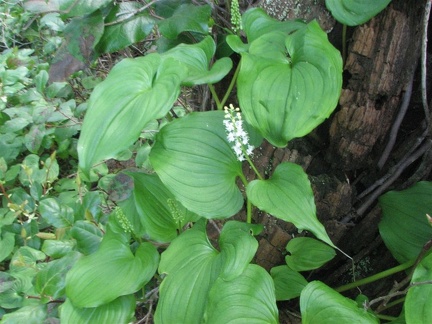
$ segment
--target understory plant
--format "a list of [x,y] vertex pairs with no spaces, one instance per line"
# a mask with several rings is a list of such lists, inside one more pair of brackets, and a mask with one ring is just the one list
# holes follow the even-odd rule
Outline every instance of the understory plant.
[[[366,301],[359,304],[343,296],[340,292],[409,268],[413,269],[403,317],[414,324],[419,315],[413,310],[421,306],[423,319],[432,318],[424,297],[430,291],[431,258],[424,245],[431,237],[431,229],[425,216],[431,207],[426,202],[410,220],[422,233],[420,237],[409,236],[414,245],[405,255],[393,237],[407,234],[400,228],[393,229],[389,208],[401,200],[383,197],[385,216],[380,228],[384,240],[402,266],[364,281],[334,289],[319,281],[308,282],[301,273],[320,268],[336,255],[337,248],[317,218],[313,192],[307,175],[300,165],[288,162],[280,163],[270,176],[261,174],[253,162],[254,150],[265,140],[277,147],[285,147],[290,140],[307,135],[330,115],[337,105],[342,85],[342,58],[316,22],[276,21],[257,7],[240,14],[237,1],[231,1],[232,30],[224,30],[220,44],[209,32],[212,7],[181,1],[153,1],[143,10],[135,3],[48,1],[28,0],[26,10],[49,15],[54,11],[60,14],[49,19],[51,25],[60,18],[70,18],[69,24],[61,28],[65,38],[56,55],[62,67],[65,50],[82,63],[105,53],[113,52],[145,38],[155,28],[161,36],[156,43],[157,50],[138,57],[122,59],[110,71],[106,78],[92,89],[96,81],[90,82],[91,97],[80,105],[72,99],[73,90],[68,82],[55,82],[48,86],[48,67],[35,67],[24,60],[13,66],[12,59],[32,53],[12,50],[2,56],[2,83],[5,99],[1,111],[1,132],[12,138],[0,142],[8,154],[0,159],[2,193],[0,257],[9,267],[0,273],[0,302],[2,322],[9,323],[32,319],[38,323],[54,319],[67,323],[126,323],[134,320],[138,309],[145,309],[147,320],[153,315],[155,323],[226,323],[231,322],[278,323],[279,316],[276,302],[299,297],[303,323],[363,322],[376,324],[380,320]],[[311,235],[292,239],[287,246],[286,265],[274,267],[269,273],[254,260],[263,226],[254,222],[253,214],[256,209],[295,225],[298,229]],[[193,111],[180,98],[186,89],[207,85],[215,103],[215,110]],[[71,177],[61,178],[58,158],[77,160],[77,167]],[[106,160],[134,160],[135,167],[115,173],[109,171]],[[209,223],[216,226],[216,221],[222,226],[216,241],[210,239],[207,230]],[[424,203],[432,196],[429,183],[419,183]],[[248,165],[255,175],[249,178],[243,172]],[[27,120],[15,130],[20,115]],[[407,199],[407,214],[414,203]],[[220,92],[217,83],[227,88]],[[245,218],[238,217],[244,209]],[[81,125],[81,113],[86,111]]]

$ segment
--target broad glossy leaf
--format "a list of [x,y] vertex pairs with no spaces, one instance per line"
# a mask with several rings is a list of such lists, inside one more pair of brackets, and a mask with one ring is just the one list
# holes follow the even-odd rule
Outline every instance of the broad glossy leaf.
[[84,218],[89,219],[89,217],[97,221],[103,216],[101,208],[102,203],[102,193],[95,191],[91,191],[86,193],[80,204],[74,208],[75,212],[75,220],[83,220]]
[[243,197],[236,183],[236,177],[242,174],[241,164],[237,159],[227,140],[223,120],[224,116],[223,112],[192,113],[182,118],[177,119],[163,127],[156,137],[156,142],[150,154],[150,160],[152,165],[162,181],[174,195],[178,201],[188,209],[203,217],[212,218],[230,217],[239,211],[243,204]]
[[1,233],[0,231],[0,262],[7,258],[10,255],[14,248],[15,242],[15,234],[10,232],[5,232]]
[[44,240],[41,251],[45,253],[47,255],[54,259],[57,259],[63,257],[67,254],[71,252],[75,249],[76,244],[75,240],[69,240],[65,241],[55,240],[47,239],[49,240]]
[[4,309],[15,309],[24,306],[27,299],[26,297],[29,293],[34,294],[33,283],[32,285],[33,275],[29,275],[29,272],[25,271],[20,272],[14,271],[10,271],[10,273],[13,273],[13,276],[8,273],[4,272],[0,272],[0,307]]
[[70,235],[75,239],[77,243],[77,247],[78,251],[86,255],[93,253],[97,250],[99,246],[102,239],[103,234],[101,230],[94,224],[87,221],[76,221],[70,231]]
[[263,229],[262,225],[255,225],[234,221],[229,221],[224,226],[219,238],[219,244],[221,251],[220,257],[222,264],[222,270],[219,277],[224,280],[231,280],[243,274],[249,264],[254,256],[258,248],[258,241],[251,235],[258,235]]
[[242,17],[243,27],[246,34],[249,43],[253,42],[256,39],[265,34],[276,31],[280,31],[283,32],[287,35],[291,33],[300,28],[304,27],[305,24],[301,21],[297,20],[293,21],[288,20],[282,22],[269,16],[263,9],[259,8],[252,8],[244,13]]
[[136,221],[140,222],[146,237],[157,242],[170,242],[178,235],[178,231],[188,222],[198,220],[197,216],[188,211],[176,201],[174,197],[171,193],[160,180],[156,174],[147,174],[140,172],[126,172],[133,180],[134,186],[131,197],[127,201],[118,203],[124,210],[127,217],[131,217],[132,224],[136,224]]
[[313,21],[290,35],[277,31],[265,34],[253,41],[250,45],[248,53],[242,52],[241,66],[237,82],[239,102],[246,121],[258,130],[272,144],[279,147],[284,147],[290,139],[306,135],[327,118],[335,108],[338,102],[342,84],[342,62],[340,54],[329,42],[326,35],[320,28],[317,22]]
[[137,42],[141,41],[152,31],[155,21],[146,11],[135,15],[124,21],[110,25],[106,25],[123,19],[135,11],[141,8],[143,6],[136,2],[120,2],[113,7],[105,19],[105,28],[102,36],[97,46],[98,51],[104,53],[117,51]]
[[109,303],[93,308],[76,308],[68,298],[60,308],[60,319],[61,323],[66,323],[83,324],[90,323],[95,324],[118,323],[128,323],[132,321],[136,305],[136,301],[134,295],[129,295],[125,296],[122,296]]
[[302,323],[306,324],[311,323],[329,324],[338,323],[379,323],[378,319],[363,309],[358,307],[356,302],[350,299],[345,297],[323,283],[319,281],[310,282],[302,291],[300,298],[300,306],[302,318]]
[[183,79],[183,84],[189,86],[208,83],[214,83],[219,81],[228,74],[232,67],[232,61],[228,58],[223,58],[217,61],[210,67],[210,63],[216,50],[216,45],[212,37],[208,36],[199,43],[191,45],[181,44],[175,47],[162,55],[165,57],[170,57],[176,59],[187,67],[188,71],[188,75],[184,81]]
[[133,178],[125,173],[121,172],[114,176],[109,175],[102,180],[107,180],[106,184],[100,181],[99,186],[106,187],[107,193],[109,194],[108,198],[113,201],[117,203],[123,201],[127,199],[131,196],[134,189],[134,182]]
[[239,322],[248,323],[278,323],[278,312],[275,295],[273,282],[269,274],[261,267],[257,265],[250,264],[240,276],[229,280],[219,277],[216,281],[211,289],[209,296],[209,300],[205,315],[206,323],[219,323],[221,324]]
[[304,277],[298,272],[291,269],[287,265],[283,265],[272,268],[270,272],[272,277],[274,281],[276,298],[279,301],[285,300],[289,300],[294,298],[299,297],[302,290],[308,283]]
[[124,59],[113,68],[106,79],[96,86],[89,101],[89,107],[84,120],[77,149],[79,156],[80,166],[84,172],[88,173],[93,164],[107,158],[113,157],[118,153],[127,148],[138,138],[141,131],[149,121],[162,117],[167,113],[178,96],[180,91],[180,84],[187,72],[175,60],[167,58],[162,60],[159,54],[151,54],[144,57],[133,59]]
[[17,279],[10,275],[9,273],[1,271],[0,274],[0,307],[9,309],[19,307],[21,303],[22,297],[16,293],[16,291],[14,288]]
[[307,271],[317,269],[332,259],[336,254],[334,249],[330,246],[322,242],[312,238],[304,237],[298,237],[289,241],[286,247],[288,254],[285,258],[287,265],[292,269],[296,271]]
[[155,247],[149,243],[141,243],[133,254],[130,248],[129,243],[130,236],[120,230],[113,217],[108,226],[109,226],[98,250],[92,254],[81,258],[68,273],[66,279],[66,292],[67,296],[76,307],[96,307],[111,302],[120,296],[132,294],[144,286],[152,277],[156,271],[159,259],[159,255]]
[[432,254],[429,254],[424,258],[416,268],[411,279],[411,283],[425,282],[429,281],[429,283],[411,287],[408,291],[404,306],[406,323],[432,323],[432,284],[430,283],[432,280]]
[[350,26],[354,26],[359,25],[366,22],[372,18],[384,9],[392,0],[326,0],[326,6],[336,20],[343,24]]
[[21,151],[23,143],[23,137],[17,135],[12,133],[8,133],[4,134],[2,133],[0,137],[0,151],[2,152],[2,156],[5,160],[8,163],[12,163]]
[[64,298],[65,290],[65,280],[66,274],[79,258],[80,258],[81,254],[77,252],[73,252],[60,259],[48,262],[44,268],[38,272],[35,278],[35,289],[41,296],[44,301],[48,301],[52,299]]
[[18,324],[22,323],[35,324],[43,323],[46,319],[47,315],[47,305],[28,305],[30,306],[25,306],[18,309],[11,313],[3,315],[2,319],[2,323],[9,324]]
[[247,37],[248,44],[244,44],[240,37],[236,35],[227,35],[227,42],[234,51],[238,53],[247,52],[249,49],[250,43],[261,36],[273,32],[279,32],[285,36],[299,29],[304,28],[305,24],[299,20],[291,21],[293,20],[281,21],[277,20],[271,17],[261,8],[253,8],[248,10],[243,14],[242,19],[243,27]]
[[111,0],[94,0],[90,1],[86,0],[26,0],[24,6],[26,10],[37,13],[42,13],[56,11],[61,11],[64,16],[69,17],[77,16],[81,16],[92,13],[97,10],[110,3],[111,3]]
[[316,207],[314,201],[314,197],[309,180],[306,174],[300,166],[290,162],[286,162],[277,166],[271,178],[267,180],[255,180],[249,183],[246,189],[247,195],[252,203],[260,209],[269,213],[278,218],[293,223],[299,230],[307,230],[311,232],[318,238],[330,245],[334,247],[323,226],[316,217]]
[[11,260],[9,266],[10,273],[14,272],[18,273],[22,271],[24,272],[28,271],[27,275],[30,276],[36,274],[38,270],[37,261],[45,260],[46,256],[43,252],[27,246],[22,246],[15,252]]
[[379,230],[384,242],[389,250],[399,263],[404,263],[417,257],[425,243],[432,238],[432,228],[428,222],[426,214],[431,215],[432,187],[432,182],[419,182],[411,188],[401,191],[390,191],[380,197],[379,202],[383,212],[383,216],[379,226]]
[[193,228],[183,233],[173,241],[166,251],[162,253],[161,261],[159,267],[159,273],[166,276],[160,287],[160,297],[155,315],[155,323],[198,323],[202,321],[210,290],[218,276],[222,280],[236,280],[235,276],[241,276],[254,256],[258,244],[251,234],[259,231],[256,226],[234,221],[227,222],[222,230],[219,242],[222,251],[217,251],[208,240],[205,229],[206,222],[200,221],[195,224]]
[[32,153],[33,153],[37,154],[41,146],[43,139],[44,138],[46,134],[46,130],[44,125],[32,125],[29,131],[28,132],[24,137],[24,144],[28,150]]
[[74,212],[72,208],[59,202],[58,202],[56,198],[48,198],[41,201],[39,207],[39,211],[43,219],[48,223],[53,226],[57,228],[67,227],[71,227],[74,223]]
[[71,20],[71,22],[66,25],[64,32],[67,49],[75,58],[82,62],[89,62],[93,57],[93,52],[97,43],[98,43],[104,31],[104,23],[102,14],[99,9],[91,14],[83,17],[78,17]]
[[199,6],[191,4],[183,4],[176,8],[171,17],[160,21],[158,25],[160,30],[161,34],[167,38],[172,39],[176,38],[180,33],[185,32],[192,32],[204,34],[208,34],[208,23],[210,18],[211,12],[211,8],[209,5],[205,5]]

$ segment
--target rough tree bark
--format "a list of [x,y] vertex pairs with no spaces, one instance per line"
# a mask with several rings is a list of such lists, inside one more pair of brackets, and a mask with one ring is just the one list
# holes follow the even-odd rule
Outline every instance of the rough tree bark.
[[[426,0],[394,0],[383,12],[365,24],[352,28],[344,71],[344,84],[338,108],[326,123],[305,138],[292,141],[286,149],[277,149],[265,142],[253,159],[261,171],[269,176],[276,165],[283,161],[290,161],[300,164],[310,176],[316,200],[318,218],[323,222],[333,241],[343,250],[353,257],[358,269],[363,271],[359,276],[365,276],[381,271],[396,263],[384,245],[378,233],[378,225],[381,215],[377,200],[378,195],[390,189],[400,189],[412,175],[421,169],[421,173],[415,180],[430,179],[432,152],[425,131],[426,126],[420,96],[420,69],[418,68],[422,41],[422,19]],[[254,219],[265,226],[264,234],[260,238],[260,247],[255,261],[267,268],[284,263],[284,252],[287,241],[298,233],[293,226],[263,213],[255,212]],[[262,1],[261,5],[272,15],[279,19],[306,17],[307,20],[318,18],[322,27],[331,30],[333,22],[325,10],[324,1]],[[410,106],[400,130],[398,140],[387,162],[378,169],[378,162],[389,139],[390,130],[398,113],[408,86],[414,78],[414,88]],[[324,269],[314,274],[313,277],[335,286],[351,280],[352,262],[346,258],[339,256]],[[413,144],[423,148],[415,157],[423,160],[400,176],[402,158],[411,157]],[[373,296],[386,293],[391,287],[392,280],[383,284],[365,288]],[[378,180],[374,196],[372,188],[370,194],[360,194]],[[296,319],[281,312],[281,322],[290,322]],[[378,181],[386,175],[394,181]],[[334,34],[341,29],[336,26]],[[330,39],[335,39],[331,32]]]

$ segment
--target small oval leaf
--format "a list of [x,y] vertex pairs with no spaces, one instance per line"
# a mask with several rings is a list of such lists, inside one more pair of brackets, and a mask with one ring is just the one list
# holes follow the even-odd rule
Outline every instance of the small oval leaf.
[[392,1],[390,0],[326,0],[326,6],[336,20],[343,24],[350,26],[356,26],[362,24],[366,22],[383,10]]
[[318,220],[316,216],[316,207],[314,201],[314,197],[309,180],[306,174],[300,166],[290,162],[286,162],[277,166],[276,170],[270,179],[266,180],[255,180],[249,183],[246,189],[247,195],[252,203],[259,208],[271,214],[276,217],[286,221],[291,222],[300,230],[307,230],[311,232],[317,237],[331,246],[335,247],[328,236],[323,225]]
[[417,283],[425,283],[409,288],[404,306],[405,310],[405,318],[407,323],[432,323],[432,283],[431,285],[432,277],[432,254],[429,254],[419,263],[414,272],[411,281],[412,284]]
[[364,324],[373,323],[379,323],[378,319],[363,309],[358,307],[356,302],[350,299],[345,297],[323,283],[319,281],[313,281],[306,286],[301,293],[300,300],[300,306],[302,318],[302,323],[307,324],[311,324],[318,323],[323,324],[346,323],[360,323]]
[[240,322],[247,323],[261,323],[263,324],[278,323],[278,310],[274,290],[274,286],[270,276],[264,269],[257,265],[250,264],[240,276],[231,280],[222,279],[221,277],[217,279],[212,288],[209,295],[209,300],[206,311],[205,318],[205,323],[219,324]]
[[283,265],[272,268],[270,272],[275,284],[275,289],[276,299],[279,301],[285,300],[289,300],[294,298],[299,297],[302,290],[308,283],[306,279],[298,272],[291,269],[287,265]]
[[411,188],[401,191],[390,191],[380,197],[379,202],[383,212],[383,216],[379,226],[379,230],[384,242],[389,250],[399,263],[404,263],[417,257],[422,249],[423,245],[432,238],[432,228],[428,222],[426,214],[431,215],[432,210],[431,206],[432,196],[432,182],[427,182],[423,181],[416,184]]
[[150,280],[156,271],[159,260],[159,255],[155,247],[149,243],[143,243],[139,245],[134,255],[129,246],[129,238],[125,233],[117,232],[111,227],[110,222],[108,229],[98,251],[88,256],[82,257],[67,274],[66,281],[66,292],[67,296],[76,307],[96,307],[111,302],[120,296],[127,295],[135,292]]
[[317,269],[332,259],[336,254],[334,249],[330,246],[322,242],[312,238],[304,237],[299,237],[291,240],[287,243],[286,250],[290,253],[285,258],[287,264],[292,270],[299,271],[307,271]]

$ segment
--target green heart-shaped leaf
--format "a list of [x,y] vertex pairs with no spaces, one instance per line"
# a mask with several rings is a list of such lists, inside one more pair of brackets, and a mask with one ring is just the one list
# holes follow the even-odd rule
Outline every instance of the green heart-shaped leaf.
[[93,164],[112,157],[132,144],[138,138],[141,131],[149,121],[162,117],[167,113],[178,96],[180,91],[180,85],[186,74],[186,69],[171,58],[161,59],[159,54],[151,54],[144,57],[133,59],[124,59],[113,68],[106,79],[96,86],[89,101],[89,107],[83,122],[81,133],[78,143],[78,152],[80,166],[84,172],[88,173]]
[[289,21],[291,20],[284,21],[280,21],[269,16],[263,9],[259,8],[252,8],[244,13],[242,17],[243,27],[246,34],[249,43],[253,42],[256,39],[265,34],[276,31],[280,31],[285,33],[287,35],[300,28],[304,27],[305,24],[299,20]]
[[79,258],[81,254],[75,251],[70,253],[66,256],[60,259],[48,262],[42,270],[38,272],[35,278],[35,289],[41,296],[44,300],[49,301],[49,297],[52,300],[60,298],[64,298],[65,292],[65,280],[66,274]]
[[326,0],[326,5],[328,9],[332,14],[335,19],[341,23],[350,26],[354,26],[359,25],[366,22],[383,10],[392,1],[390,0]]
[[[248,43],[252,42],[256,39],[268,33],[275,32],[282,32],[285,36],[293,32],[298,29],[303,28],[305,24],[299,20],[293,21],[284,21],[282,22],[271,17],[261,8],[253,8],[243,13],[242,20],[243,28],[247,36]],[[231,49],[238,53],[247,52],[250,44],[244,44],[239,36],[235,35],[227,35],[227,42]]]
[[313,21],[304,27],[289,35],[279,31],[272,32],[262,35],[251,43],[248,53],[242,53],[241,66],[237,84],[239,101],[246,120],[264,136],[273,145],[281,147],[285,146],[289,140],[306,135],[327,118],[335,108],[338,102],[342,84],[342,62],[340,54],[329,42],[326,35],[320,28],[317,22]]
[[80,220],[80,221],[75,222],[70,232],[72,238],[76,239],[78,251],[86,255],[93,253],[97,250],[100,244],[103,235],[101,230],[93,223],[87,222],[89,221],[84,221]]
[[175,39],[181,32],[192,32],[204,34],[208,34],[208,25],[211,13],[211,7],[208,5],[199,6],[191,4],[182,4],[173,11],[172,16],[159,22],[159,28],[162,35],[170,39]]
[[205,316],[205,323],[232,323],[238,321],[245,323],[279,323],[273,282],[270,276],[262,267],[252,264],[250,264],[240,276],[231,280],[227,280],[220,277],[218,278],[211,289]]
[[326,244],[312,238],[304,237],[300,237],[290,240],[285,249],[290,253],[285,258],[287,265],[292,269],[296,271],[307,271],[317,269],[332,259],[336,254],[333,248]]
[[177,119],[163,127],[156,137],[156,142],[150,154],[150,162],[162,181],[182,205],[199,215],[207,218],[230,217],[239,211],[243,204],[243,197],[236,183],[236,177],[242,174],[241,164],[237,159],[227,140],[223,120],[224,116],[223,112],[192,113],[182,118]]
[[187,210],[177,202],[171,193],[160,180],[156,174],[147,174],[140,172],[128,172],[126,174],[132,177],[134,185],[132,196],[126,201],[117,203],[124,211],[125,215],[132,218],[131,223],[136,225],[136,220],[141,223],[145,236],[152,240],[159,242],[169,242],[179,235],[177,231],[182,229],[185,224],[191,221],[196,221],[199,217]]
[[[162,253],[159,271],[160,275],[166,275],[160,287],[160,297],[155,315],[155,323],[197,323],[202,322],[206,305],[208,304],[209,292],[218,277],[223,281],[236,280],[243,275],[254,255],[258,246],[257,242],[251,233],[259,233],[258,226],[234,221],[227,222],[221,232],[219,243],[221,251],[217,251],[209,241],[206,232],[206,222],[198,221],[191,230],[184,232],[172,242],[166,251]],[[253,302],[253,294],[245,296],[245,303]]]
[[276,298],[278,301],[285,300],[289,300],[300,296],[300,294],[303,289],[308,283],[306,279],[298,272],[291,269],[287,265],[283,265],[272,268],[270,273],[274,281]]
[[107,232],[102,241],[98,251],[88,256],[82,257],[68,273],[66,279],[66,292],[67,296],[76,307],[96,307],[111,302],[120,296],[128,295],[135,292],[141,288],[150,280],[156,271],[159,259],[159,255],[155,247],[149,243],[144,243],[140,244],[134,255],[129,246],[129,236],[115,228],[115,218],[111,218]]
[[228,74],[232,67],[232,61],[227,57],[217,60],[209,70],[210,63],[216,50],[216,45],[211,37],[207,36],[204,40],[197,44],[190,45],[184,44],[180,44],[162,55],[165,57],[170,57],[176,59],[187,67],[188,71],[188,75],[184,81],[183,79],[183,85],[190,86],[208,83],[215,83],[219,81]]
[[140,4],[135,2],[121,2],[114,5],[105,19],[105,28],[102,36],[97,45],[98,51],[102,53],[114,52],[124,48],[132,44],[143,40],[152,30],[155,23],[155,19],[151,17],[148,12],[141,12],[140,14],[136,14],[128,19],[124,21],[109,25],[106,23],[112,23],[119,20],[119,17],[123,17],[141,8]]
[[249,183],[246,189],[247,195],[252,203],[260,209],[269,213],[278,218],[293,223],[299,230],[307,230],[311,232],[318,238],[330,245],[334,247],[323,226],[318,220],[316,216],[316,207],[314,201],[314,197],[309,180],[306,174],[300,166],[293,163],[286,162],[278,165],[271,178],[267,180],[255,180]]
[[405,310],[405,319],[407,323],[432,323],[432,303],[431,299],[432,293],[432,286],[430,283],[432,280],[432,254],[430,254],[424,258],[416,268],[411,279],[411,283],[425,282],[425,284],[414,286],[409,289],[406,298],[404,306]]
[[319,323],[323,324],[344,323],[379,323],[379,320],[362,308],[358,307],[356,302],[350,299],[345,297],[323,283],[318,281],[311,282],[302,290],[300,298],[300,306],[302,318],[302,323],[306,324]]
[[432,190],[432,182],[419,182],[410,188],[402,191],[390,191],[380,197],[379,202],[383,212],[383,216],[379,226],[379,230],[384,242],[389,250],[399,263],[403,263],[416,258],[419,254],[423,246],[432,236],[432,228],[428,222],[426,215],[431,213]]
[[129,323],[133,318],[136,305],[136,301],[134,295],[129,295],[125,296],[122,296],[108,303],[98,307],[88,308],[76,308],[68,298],[62,305],[60,309],[60,321],[63,323],[72,323],[76,324],[93,323],[101,324],[108,323]]

